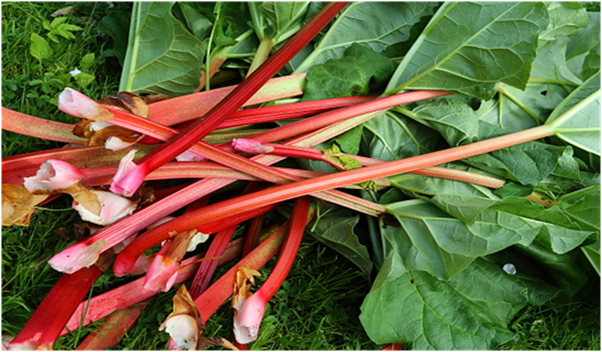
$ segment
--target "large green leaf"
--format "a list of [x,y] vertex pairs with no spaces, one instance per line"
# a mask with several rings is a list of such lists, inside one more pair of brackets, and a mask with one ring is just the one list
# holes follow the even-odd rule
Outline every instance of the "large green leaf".
[[530,185],[535,186],[553,172],[556,168],[560,160],[562,160],[568,147],[560,147],[538,142],[530,142],[519,145],[468,158],[463,160],[468,164],[496,174],[504,178],[519,182],[524,185]]
[[583,29],[568,43],[566,55],[569,68],[578,76],[585,80],[600,70],[600,12],[589,12],[590,22],[589,26]]
[[306,86],[303,98],[304,101],[350,96],[365,95],[378,91],[380,93],[395,68],[392,60],[358,44],[352,44],[345,52],[343,58],[330,60],[322,64],[315,65],[310,68],[306,78]]
[[586,151],[600,156],[601,152],[600,147],[601,140],[600,135],[600,75],[599,71],[571,93],[552,113],[549,117],[546,123],[554,128],[555,135],[567,142]]
[[128,40],[128,32],[131,14],[121,11],[114,11],[104,16],[97,26],[98,31],[108,34],[113,38],[113,51],[121,65],[123,65],[127,50]]
[[[423,176],[414,174],[403,174],[388,178],[392,186],[402,190],[411,196],[429,201],[447,213],[462,221],[470,223],[475,219],[477,215],[494,203],[501,199],[486,187],[479,186],[472,183],[452,180],[434,177]],[[446,167],[465,171],[478,172],[483,173],[482,171],[467,167],[460,164],[447,164]]]
[[573,192],[565,195],[559,198],[559,205],[572,220],[579,224],[579,227],[584,230],[600,231],[600,208],[601,202],[600,185],[594,185]]
[[387,212],[395,216],[400,224],[400,228],[388,227],[382,230],[384,240],[389,251],[395,252],[402,256],[407,267],[416,270],[425,270],[442,279],[452,277],[463,269],[478,257],[494,253],[515,244],[528,245],[538,235],[541,225],[537,222],[502,211],[494,211],[486,209],[479,213],[471,224],[467,224],[449,215],[433,205],[421,200],[410,200],[386,205]]
[[385,50],[391,45],[408,40],[412,26],[420,21],[423,16],[430,15],[436,3],[422,2],[355,2],[350,4],[344,9],[313,51],[299,66],[295,68],[294,73],[307,72],[311,66],[325,62],[329,60],[342,57],[344,50],[355,43],[371,48],[375,52],[379,53]]
[[598,274],[599,276],[601,273],[601,255],[600,251],[601,243],[599,237],[596,242],[590,245],[582,247],[580,248]]
[[584,7],[579,2],[552,2],[547,4],[550,22],[545,31],[541,33],[540,38],[543,40],[555,40],[563,36],[575,34],[580,28],[588,26],[589,21],[589,17]]
[[[563,254],[573,250],[582,244],[595,233],[593,229],[586,227],[575,221],[568,210],[557,206],[552,207],[547,209],[540,205],[533,203],[525,198],[509,197],[491,205],[489,209],[495,211],[514,215],[518,218],[531,222],[537,227],[541,229],[539,236],[540,242],[547,245],[554,253]],[[577,207],[582,206],[580,203],[572,212],[576,212]],[[595,217],[591,221],[596,222]]]
[[560,294],[563,298],[569,298],[576,294],[588,281],[588,274],[584,265],[589,266],[589,264],[583,262],[582,251],[578,249],[562,254],[554,253],[546,243],[540,242],[539,238],[528,246],[516,246],[517,251],[531,260],[532,265],[537,266],[531,270],[538,270],[537,275],[546,279],[548,283],[561,289]]
[[[494,125],[505,130],[508,133],[516,132],[539,126],[545,119],[568,94],[565,87],[557,84],[547,83],[528,83],[526,89],[522,90],[506,85],[499,92],[496,98],[490,100],[483,103],[476,112],[480,120]],[[481,135],[481,139],[489,137]]]
[[202,42],[187,31],[181,23],[175,19],[171,12],[173,3],[163,2],[136,2],[133,7],[128,48],[123,69],[120,90],[135,92],[161,93],[170,96],[176,96],[192,93],[198,85],[199,81],[205,48]]
[[268,38],[272,38],[276,44],[293,35],[302,26],[304,17],[310,2],[271,2],[249,2],[248,4],[256,33],[259,39]]
[[384,160],[397,160],[433,151],[437,143],[438,137],[438,133],[398,113],[389,110],[385,113],[379,115],[371,119],[363,124],[364,132],[362,150],[364,155],[373,158]]
[[475,112],[469,105],[462,101],[455,99],[447,99],[443,98],[430,101],[420,105],[411,111],[401,108],[397,109],[413,119],[424,124],[440,133],[450,146],[456,146],[473,142],[478,139],[479,120]]
[[451,280],[442,280],[434,277],[427,272],[406,268],[403,257],[394,254],[388,257],[371,290],[361,307],[362,311],[360,318],[369,336],[377,343],[401,343],[417,350],[486,350],[494,348],[512,338],[513,334],[506,328],[511,318],[528,303],[541,304],[554,297],[559,291],[543,282],[521,275],[510,275],[504,272],[502,267],[486,260],[480,258]]
[[541,43],[537,50],[537,55],[532,65],[531,76],[538,79],[543,79],[567,81],[572,85],[582,84],[582,80],[571,71],[567,63],[566,56],[567,45],[571,40],[567,37],[563,37],[553,41],[545,41]]
[[359,242],[358,237],[353,231],[359,220],[359,216],[350,216],[349,212],[345,211],[336,211],[333,213],[329,213],[317,219],[315,225],[311,226],[310,234],[318,240],[341,254],[357,266],[365,277],[369,278],[373,265],[366,247]]
[[526,85],[538,43],[538,35],[548,24],[546,7],[542,3],[534,2],[488,2],[480,3],[458,2],[447,2],[442,5],[424,31],[404,58],[388,85],[387,91],[393,93],[407,89],[444,89],[483,99],[489,99],[494,95],[497,82],[503,82],[522,89]]

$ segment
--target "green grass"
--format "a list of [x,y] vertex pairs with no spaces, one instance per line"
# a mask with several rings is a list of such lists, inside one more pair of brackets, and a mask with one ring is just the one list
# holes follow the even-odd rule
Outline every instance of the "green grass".
[[500,347],[504,350],[600,350],[600,308],[599,301],[589,303],[576,302],[551,308],[532,306],[525,308],[511,325],[511,329],[517,334],[517,339]]
[[[56,98],[65,86],[71,86],[92,97],[98,98],[117,91],[120,69],[116,59],[110,55],[110,41],[95,30],[98,22],[107,12],[126,9],[130,5],[114,3],[117,8],[109,9],[108,3],[50,3],[4,2],[2,6],[2,46],[3,52],[2,103],[5,107],[36,116],[67,122],[76,121],[56,109]],[[358,316],[363,297],[371,290],[369,285],[352,263],[308,237],[303,243],[292,271],[282,287],[268,306],[258,340],[251,345],[252,349],[277,350],[330,350],[334,349],[373,350],[385,347],[371,342],[361,326]],[[71,243],[55,234],[59,228],[70,228],[78,221],[74,211],[42,211],[34,215],[31,227],[3,227],[2,239],[2,334],[14,335],[21,329],[35,308],[61,275],[50,268],[45,261]],[[560,349],[596,350],[600,348],[600,307],[598,299],[584,298],[580,301],[554,308],[528,306],[509,327],[517,334],[517,339],[500,347],[513,350]],[[166,348],[167,335],[156,330],[170,312],[174,290],[153,298],[136,325],[114,349],[121,350],[150,350]],[[66,21],[84,29],[74,32],[75,39],[58,38],[60,43],[53,42],[46,37],[47,30],[43,27],[44,20],[53,21],[49,14],[70,4],[75,6],[75,12]],[[3,131],[3,156],[15,155],[60,145]],[[226,304],[208,323],[203,336],[222,336],[231,340],[232,312]],[[48,40],[54,54],[40,62],[29,53],[30,34],[35,32]],[[59,338],[55,349],[74,349],[92,329],[93,325]],[[126,282],[129,278],[115,278],[110,271],[103,274],[90,293],[94,295]],[[86,86],[80,85],[67,73],[77,67],[96,78]],[[94,60],[86,70],[82,69],[81,58],[93,52]],[[65,198],[52,206],[58,209],[69,208],[69,201]],[[260,283],[270,270],[263,268]]]

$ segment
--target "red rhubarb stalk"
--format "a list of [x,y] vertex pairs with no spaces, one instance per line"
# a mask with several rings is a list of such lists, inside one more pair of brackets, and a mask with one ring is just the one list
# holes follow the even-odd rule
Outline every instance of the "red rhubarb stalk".
[[115,179],[110,190],[121,195],[129,196],[133,195],[143,181],[146,175],[179,155],[211,132],[227,117],[236,111],[291,59],[344,7],[347,3],[329,3],[292,38],[252,74],[240,84],[202,119],[198,120],[175,137],[152,152],[140,159],[139,164],[132,170],[119,179]]
[[[232,288],[234,284],[237,271],[239,267],[243,266],[258,270],[270,260],[278,251],[283,243],[290,220],[288,220],[271,235],[246,256],[242,259],[233,267],[224,274],[199,296],[195,299],[195,303],[200,313],[202,322],[204,325],[214,312],[231,296]],[[315,215],[315,210],[311,210],[306,219],[305,226]]]
[[[231,167],[268,181],[280,184],[299,180],[298,178],[275,169],[267,167],[250,159],[245,158],[230,152],[203,142],[198,142],[191,147],[190,151]],[[102,110],[102,114],[112,115],[112,122],[119,126],[139,131],[144,131],[143,133],[166,140],[175,135],[174,129],[157,124],[137,116],[97,104],[78,92],[71,90],[65,90],[65,93],[73,97],[81,98],[82,102],[89,105],[89,109]],[[313,194],[314,196],[342,206],[352,207],[356,210],[376,216],[384,211],[382,207],[366,200],[333,190]],[[120,167],[114,179],[118,179],[132,169],[137,170],[137,166],[128,161],[126,156],[121,162]],[[336,128],[336,132],[343,133],[347,129],[341,128]],[[361,120],[351,119],[357,124],[361,122]],[[364,115],[366,119],[372,115]],[[351,128],[353,124],[346,127]]]
[[[79,304],[60,334],[61,336],[100,319],[120,309],[124,309],[135,304],[142,302],[160,292],[160,289],[146,289],[143,287],[145,278],[141,277],[133,281],[121,286],[84,301]],[[204,254],[199,254],[183,261],[181,266],[177,273],[175,284],[179,284],[192,278],[198,267],[199,263],[205,256]],[[242,239],[238,239],[229,243],[227,248],[222,257],[218,259],[219,265],[233,260],[239,256],[242,246]]]
[[[149,119],[158,123],[169,126],[181,123],[190,120],[196,119],[203,116],[213,108],[237,87],[232,86],[199,93],[195,93],[150,104],[150,114]],[[306,74],[299,74],[276,78],[269,80],[259,91],[243,104],[243,107],[255,105],[271,101],[293,97],[303,94],[303,88]],[[174,106],[179,107],[174,110]]]
[[[201,262],[199,267],[190,286],[189,293],[193,299],[199,296],[209,285],[211,279],[219,263],[217,260],[207,260],[202,262]],[[207,250],[206,257],[210,258],[213,257],[218,257],[222,255],[235,231],[238,225],[234,225],[220,231],[213,236],[211,244]]]
[[245,256],[249,253],[258,245],[261,234],[263,230],[263,224],[265,219],[265,215],[259,215],[261,216],[254,217],[251,221],[248,227],[241,255]]
[[67,322],[86,295],[98,277],[102,274],[102,270],[95,265],[80,271],[73,274],[64,274],[58,281],[34,312],[23,328],[9,344],[10,349],[32,350],[41,349],[50,350]]
[[[96,256],[138,231],[153,223],[155,218],[161,218],[194,200],[234,181],[234,180],[214,180],[202,180],[171,196],[161,203],[156,203],[127,218],[123,219],[114,226],[109,226],[83,241],[72,245],[52,258],[49,262],[57,271],[70,272],[77,270],[91,261],[87,259]],[[295,145],[312,146],[330,138],[335,134],[333,128],[337,132],[350,128],[364,121],[372,115],[362,115],[357,117],[341,121],[307,135],[292,139],[287,144]],[[252,158],[252,159],[265,164],[270,164],[279,161],[282,157],[263,155]],[[352,204],[360,198],[349,196],[348,202]],[[418,96],[414,95],[414,99],[427,96],[427,94],[421,94]],[[131,115],[135,120],[140,118]],[[100,244],[95,244],[99,241],[104,241]],[[279,134],[284,134],[282,129]]]
[[[115,152],[100,146],[81,146],[79,147],[69,147],[36,152],[8,157],[2,159],[2,182],[12,184],[23,184],[23,178],[35,175],[37,171],[44,162],[49,159],[63,160],[80,169],[110,166],[116,165],[123,156],[127,154],[127,151],[121,151]],[[154,146],[140,146],[137,156],[140,156],[155,148]]]
[[427,154],[358,169],[345,171],[335,174],[329,174],[315,178],[278,186],[211,205],[198,211],[185,214],[138,237],[131,243],[118,255],[113,268],[116,273],[129,272],[133,266],[139,254],[165,239],[165,232],[168,227],[170,231],[180,231],[200,225],[205,222],[217,220],[244,210],[251,209],[258,206],[291,199],[321,191],[346,185],[368,181],[375,178],[391,176],[457,160],[501,149],[553,135],[554,131],[552,127],[545,125],[523,131]]
[[311,203],[311,199],[307,197],[301,197],[296,200],[291,218],[287,235],[273,270],[261,288],[243,302],[237,302],[236,311],[234,317],[234,332],[237,342],[245,344],[256,340],[258,332],[267,302],[273,297],[284,281],[294,262],[302,239]]

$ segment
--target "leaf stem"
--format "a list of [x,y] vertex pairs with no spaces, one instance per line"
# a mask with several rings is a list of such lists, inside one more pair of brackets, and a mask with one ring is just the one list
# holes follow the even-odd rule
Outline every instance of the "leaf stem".
[[530,109],[521,101],[515,96],[503,88],[504,84],[499,84],[497,90],[498,88],[498,92],[506,96],[524,111],[539,124],[541,124],[545,121],[541,118]]

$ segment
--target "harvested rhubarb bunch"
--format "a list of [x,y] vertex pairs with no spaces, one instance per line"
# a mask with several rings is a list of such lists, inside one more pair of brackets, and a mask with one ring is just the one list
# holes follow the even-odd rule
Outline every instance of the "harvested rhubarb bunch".
[[[546,317],[533,317],[534,322],[583,311],[580,321],[597,322],[595,286],[600,276],[600,83],[599,7],[586,3],[498,2],[137,2],[106,5],[79,3],[60,9],[51,4],[11,3],[2,8],[6,12],[2,118],[3,328],[4,349],[241,349],[310,350],[351,349],[485,350],[522,348],[526,334],[516,332],[522,318],[546,304]],[[575,349],[562,335],[540,349]],[[28,28],[28,50],[15,51],[22,44],[14,28]],[[599,337],[599,325],[579,323],[589,338]],[[77,69],[65,61],[78,51]],[[566,312],[566,301],[586,308]],[[36,15],[20,23],[21,13]],[[21,59],[27,69],[13,66]]]

